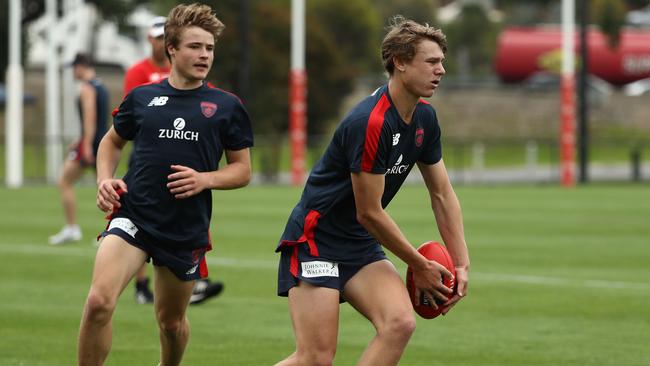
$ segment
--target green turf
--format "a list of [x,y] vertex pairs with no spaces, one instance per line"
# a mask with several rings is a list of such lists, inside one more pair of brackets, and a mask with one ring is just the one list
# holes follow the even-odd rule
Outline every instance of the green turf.
[[[472,259],[470,295],[447,316],[428,321],[421,319],[400,365],[514,365],[557,366],[648,365],[650,358],[650,230],[650,189],[644,185],[598,186],[573,188],[508,186],[490,187],[461,187],[457,189],[464,208],[466,232]],[[0,365],[75,365],[77,331],[84,298],[88,288],[95,249],[90,240],[105,224],[102,215],[95,207],[92,187],[80,188],[79,216],[85,237],[82,242],[55,248],[46,244],[47,236],[58,230],[62,222],[57,193],[53,187],[30,187],[18,190],[0,189],[0,258]],[[192,333],[184,365],[271,365],[293,350],[293,338],[285,299],[275,297],[276,255],[272,252],[285,220],[301,191],[286,187],[251,187],[241,190],[214,193],[213,236],[216,248],[209,256],[211,277],[225,281],[224,295],[189,310]],[[157,365],[158,339],[151,306],[135,305],[130,286],[120,300],[114,319],[114,343],[107,365]],[[388,210],[413,244],[438,238],[423,186],[406,186]],[[373,335],[372,326],[348,306],[343,304],[336,365],[353,365]],[[405,265],[398,263],[401,273]]]

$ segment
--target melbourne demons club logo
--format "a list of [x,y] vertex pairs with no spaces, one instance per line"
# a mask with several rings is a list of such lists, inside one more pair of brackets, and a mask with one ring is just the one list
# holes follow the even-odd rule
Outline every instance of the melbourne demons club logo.
[[214,103],[202,101],[200,104],[202,114],[207,118],[211,117],[215,114],[217,110],[217,105]]
[[416,130],[415,137],[415,143],[417,147],[418,147],[422,146],[424,134],[424,132],[423,128],[419,128]]

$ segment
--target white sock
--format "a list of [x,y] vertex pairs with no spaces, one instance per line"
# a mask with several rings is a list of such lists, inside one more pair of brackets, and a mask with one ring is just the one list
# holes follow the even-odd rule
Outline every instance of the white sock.
[[64,229],[67,231],[71,231],[72,232],[76,231],[80,231],[80,228],[78,224],[74,224],[70,225],[71,224],[66,224]]

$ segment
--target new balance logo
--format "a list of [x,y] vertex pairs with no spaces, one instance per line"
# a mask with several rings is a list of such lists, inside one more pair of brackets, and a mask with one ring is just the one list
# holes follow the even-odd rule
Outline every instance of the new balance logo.
[[169,98],[170,97],[164,96],[157,96],[152,99],[148,105],[149,106],[161,106],[165,105]]
[[401,134],[399,133],[397,133],[393,135],[393,138],[392,145],[395,146],[399,143],[399,141]]

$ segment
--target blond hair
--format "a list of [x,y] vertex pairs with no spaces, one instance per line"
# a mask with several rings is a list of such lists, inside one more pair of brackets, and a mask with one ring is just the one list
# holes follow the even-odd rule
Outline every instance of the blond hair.
[[183,29],[194,26],[198,27],[210,33],[214,36],[215,42],[225,28],[225,25],[214,15],[210,6],[198,3],[194,3],[189,5],[185,4],[180,4],[171,9],[166,21],[164,29],[165,45],[165,51],[168,58],[171,58],[166,48],[170,45],[177,49],[179,45],[181,36]]
[[411,61],[415,56],[417,49],[417,45],[424,40],[430,40],[436,42],[445,54],[447,50],[447,44],[446,37],[441,30],[425,24],[423,25],[399,15],[393,18],[388,32],[382,41],[381,52],[383,65],[388,74],[392,75],[395,69],[394,60],[396,58],[405,62]]

